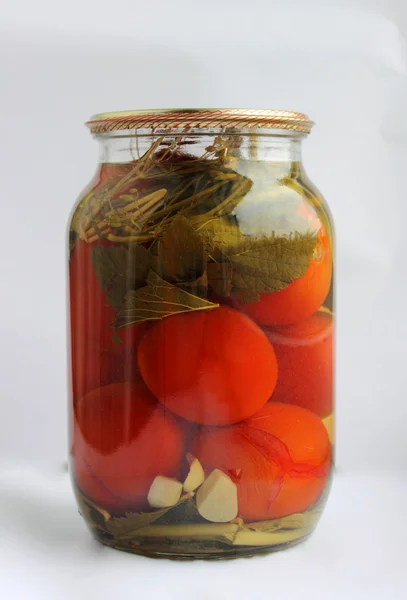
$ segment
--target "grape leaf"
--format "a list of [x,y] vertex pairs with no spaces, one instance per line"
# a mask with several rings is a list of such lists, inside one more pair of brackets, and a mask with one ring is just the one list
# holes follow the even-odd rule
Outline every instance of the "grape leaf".
[[162,516],[157,520],[157,524],[176,524],[199,523],[207,523],[207,521],[200,515],[194,498],[190,497],[184,501],[179,503],[163,516]]
[[242,234],[235,217],[225,217],[221,219],[211,220],[198,226],[199,230],[205,241],[209,258],[215,262],[208,262],[207,268],[209,285],[221,296],[226,297],[232,294],[244,302],[258,301],[260,293],[278,291],[283,289],[295,280],[303,276],[308,267],[318,240],[315,232],[297,233],[290,235],[273,235],[258,237],[253,237]]
[[106,530],[117,539],[131,539],[137,530],[146,527],[170,512],[176,511],[179,506],[190,499],[191,495],[189,494],[184,494],[175,506],[163,508],[158,510],[154,510],[150,512],[139,512],[128,513],[123,517],[115,517],[109,520],[105,525]]
[[279,237],[274,236],[263,238],[247,239],[231,249],[222,249],[223,253],[227,255],[233,268],[232,284],[235,295],[245,301],[254,299],[254,295],[266,292],[275,292],[284,289],[291,283],[304,275],[307,270],[318,240],[317,236],[311,232],[304,234],[297,234],[287,237],[283,236]]
[[97,246],[92,248],[92,262],[95,273],[99,283],[105,294],[110,305],[117,309],[121,306],[128,290],[136,290],[145,284],[150,266],[150,260],[148,250],[139,244],[132,244],[127,248],[123,246],[118,247],[114,246]]
[[235,218],[230,216],[226,217],[207,219],[205,222],[193,221],[194,225],[205,241],[208,253],[211,254],[216,247],[229,247],[234,245],[242,240],[243,236],[240,232],[238,224]]
[[135,291],[128,292],[122,306],[116,315],[115,324],[116,328],[121,328],[148,320],[158,320],[174,314],[202,310],[210,310],[218,307],[218,305],[192,294],[176,286],[165,281],[153,271],[150,271],[147,280],[147,285]]
[[106,523],[112,516],[104,509],[100,507],[85,496],[82,493],[75,484],[73,487],[80,514],[89,526],[104,530]]
[[206,258],[204,242],[201,236],[184,216],[178,215],[172,221],[170,225],[163,234],[158,244],[158,252],[156,264],[157,273],[164,279],[175,282],[194,281],[204,274],[206,263]]
[[134,532],[141,528],[146,527],[167,513],[172,507],[148,512],[128,513],[123,517],[116,517],[107,522],[105,526],[106,530],[117,539],[124,539],[133,537]]
[[191,294],[203,297],[206,297],[208,285],[208,277],[206,269],[202,276],[192,281],[185,281],[178,284],[181,288]]
[[228,297],[231,295],[232,287],[232,266],[229,262],[214,263],[208,263],[207,268],[208,282],[212,289],[221,297]]
[[259,293],[253,290],[247,289],[240,289],[236,288],[238,289],[234,289],[232,295],[239,300],[244,303],[258,302],[259,298]]

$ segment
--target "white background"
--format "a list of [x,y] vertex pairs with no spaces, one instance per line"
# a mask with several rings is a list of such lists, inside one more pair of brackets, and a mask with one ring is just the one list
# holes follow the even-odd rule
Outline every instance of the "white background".
[[[407,168],[407,6],[404,0],[312,0],[205,0],[133,0],[99,1],[11,0],[1,4],[0,33],[1,308],[0,317],[0,479],[1,491],[0,546],[9,565],[4,582],[14,592],[25,589],[24,598],[57,598],[53,581],[65,581],[57,568],[80,569],[82,590],[99,590],[98,600],[113,589],[114,571],[104,586],[90,574],[113,565],[129,583],[133,567],[146,576],[143,598],[179,597],[181,586],[170,589],[155,577],[163,569],[169,578],[183,574],[200,589],[199,573],[226,574],[229,587],[236,576],[236,594],[267,591],[274,597],[272,578],[277,577],[276,590],[283,595],[285,573],[289,593],[297,591],[306,599],[310,576],[320,578],[308,597],[329,597],[329,586],[336,590],[335,578],[341,578],[340,593],[359,591],[351,597],[379,597],[384,588],[392,599],[405,598],[407,584],[401,559],[407,527],[402,514],[407,501],[406,296],[407,209],[405,175]],[[191,567],[149,561],[95,550],[79,521],[62,467],[67,455],[65,288],[65,228],[74,199],[96,170],[97,146],[81,123],[95,112],[124,109],[179,106],[277,108],[305,111],[317,124],[304,147],[304,161],[309,174],[325,195],[336,220],[338,273],[338,480],[324,521],[310,544],[273,558],[249,561],[258,586],[250,589],[248,562],[229,563],[224,571],[212,566]],[[35,539],[44,562],[48,546],[58,546],[52,569],[34,561]],[[221,598],[233,588],[202,588],[196,598]],[[372,570],[357,567],[365,554]],[[138,595],[140,576],[134,578],[132,593]],[[261,573],[270,575],[270,583],[262,582]],[[75,566],[76,552],[82,567]],[[31,573],[21,580],[19,572]]]

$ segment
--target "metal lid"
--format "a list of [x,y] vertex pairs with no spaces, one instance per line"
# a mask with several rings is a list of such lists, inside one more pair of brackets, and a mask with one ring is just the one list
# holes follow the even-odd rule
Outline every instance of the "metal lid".
[[304,114],[290,111],[251,109],[182,109],[162,109],[140,110],[102,113],[93,116],[86,124],[92,133],[101,133],[119,130],[142,129],[216,129],[221,128],[234,129],[282,129],[305,133],[309,133],[314,123]]

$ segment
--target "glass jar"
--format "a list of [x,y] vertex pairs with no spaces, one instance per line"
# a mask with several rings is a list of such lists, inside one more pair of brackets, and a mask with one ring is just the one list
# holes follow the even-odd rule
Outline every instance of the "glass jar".
[[312,124],[305,115],[280,111],[208,110],[178,110],[100,114],[87,123],[100,145],[100,163],[95,177],[76,205],[70,224],[71,438],[71,473],[80,511],[95,538],[108,546],[140,554],[184,558],[227,558],[269,552],[301,542],[313,531],[325,503],[331,479],[333,454],[333,231],[326,202],[306,176],[301,160],[301,144]]

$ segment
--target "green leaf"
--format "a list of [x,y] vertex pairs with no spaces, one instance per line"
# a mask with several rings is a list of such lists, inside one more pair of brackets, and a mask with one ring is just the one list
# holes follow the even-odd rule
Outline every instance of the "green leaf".
[[75,484],[73,488],[80,514],[89,526],[95,528],[104,530],[106,523],[111,517],[110,513],[93,502],[84,495]]
[[208,263],[207,269],[209,285],[221,296],[226,297],[232,294],[244,302],[258,301],[260,293],[280,291],[297,279],[303,276],[308,267],[318,240],[316,233],[308,231],[304,233],[296,232],[290,235],[249,236],[242,234],[235,218],[230,216],[219,219],[214,219],[198,225],[198,230],[204,238],[207,248],[208,255],[215,263]]
[[222,297],[229,297],[232,290],[232,265],[226,262],[224,263],[208,263],[207,267],[208,283],[217,294]]
[[291,283],[304,275],[308,268],[318,239],[316,235],[312,233],[298,234],[288,237],[275,237],[248,239],[230,249],[221,249],[227,256],[233,268],[232,284],[235,295],[245,301],[251,300],[256,295],[266,292],[276,292],[284,289]]
[[173,513],[175,514],[179,507],[187,501],[189,502],[191,495],[189,494],[184,494],[175,506],[152,511],[150,512],[140,512],[126,513],[124,517],[115,517],[106,522],[105,527],[106,531],[112,535],[117,539],[131,539],[136,531],[150,525],[168,513]]
[[219,249],[223,247],[230,247],[240,242],[243,238],[243,236],[240,232],[238,224],[235,218],[228,216],[230,217],[214,218],[208,219],[203,222],[195,222],[196,229],[204,239],[209,254],[212,258],[213,256],[214,249]]
[[238,178],[235,182],[232,182],[232,187],[229,194],[221,201],[219,203],[215,208],[208,212],[206,216],[213,216],[222,217],[231,214],[237,206],[250,190],[252,186],[252,181],[239,175]]
[[[191,221],[192,225],[198,229],[209,221],[215,218],[225,217],[232,214],[235,209],[246,195],[252,186],[252,182],[248,179],[230,170],[228,172],[232,179],[219,178],[222,172],[219,169],[210,173],[208,185],[204,190],[190,199],[184,213]],[[198,174],[198,178],[202,180],[202,174]],[[201,197],[205,194],[205,198]]]
[[133,537],[135,531],[149,525],[167,513],[172,507],[144,513],[143,512],[137,513],[128,513],[123,517],[115,517],[108,521],[105,526],[106,530],[117,539],[125,539]]
[[118,247],[112,246],[97,246],[92,248],[92,262],[95,273],[99,283],[105,294],[110,305],[117,309],[121,306],[128,291],[137,289],[144,285],[150,268],[150,259],[147,249],[140,245],[132,244],[127,248],[123,246]]
[[127,292],[123,305],[116,315],[115,324],[117,328],[121,328],[148,320],[158,320],[175,314],[201,310],[211,310],[219,306],[165,281],[153,271],[150,271],[147,280],[147,285],[139,290]]
[[176,282],[193,281],[202,276],[205,270],[206,262],[206,258],[204,242],[201,236],[184,216],[178,215],[172,221],[170,225],[166,230],[158,244],[157,271],[163,279]]
[[312,525],[318,518],[319,514],[314,514],[309,511],[302,513],[297,513],[278,519],[259,521],[246,524],[245,526],[250,529],[263,532],[271,532],[280,530],[299,529]]
[[235,289],[232,295],[239,300],[244,303],[258,302],[259,298],[259,293],[255,291],[253,291],[249,289]]
[[207,293],[208,283],[208,278],[206,270],[202,276],[192,281],[185,281],[178,284],[181,288],[191,294],[205,298]]
[[163,516],[162,516],[157,520],[157,524],[176,524],[199,523],[207,523],[207,521],[199,514],[194,497],[190,497],[184,501],[179,503]]

